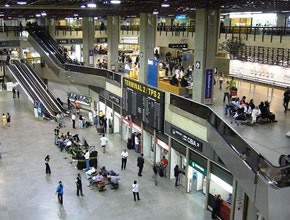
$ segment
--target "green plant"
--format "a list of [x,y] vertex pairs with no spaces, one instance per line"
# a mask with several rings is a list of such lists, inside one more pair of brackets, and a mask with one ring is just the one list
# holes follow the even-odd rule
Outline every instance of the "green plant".
[[245,46],[245,43],[242,42],[242,40],[236,39],[228,39],[228,40],[222,43],[221,48],[222,50],[227,51],[230,55],[232,57],[236,57],[238,54],[239,49]]

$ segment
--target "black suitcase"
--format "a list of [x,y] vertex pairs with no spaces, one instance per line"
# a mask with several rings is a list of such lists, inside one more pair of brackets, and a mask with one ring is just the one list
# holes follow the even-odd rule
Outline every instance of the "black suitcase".
[[131,138],[128,138],[127,147],[129,149],[134,149],[133,142],[132,144]]

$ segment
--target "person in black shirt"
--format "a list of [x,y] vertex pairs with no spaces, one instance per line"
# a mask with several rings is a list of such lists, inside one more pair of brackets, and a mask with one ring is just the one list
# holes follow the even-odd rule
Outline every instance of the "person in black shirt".
[[216,219],[216,216],[219,211],[222,201],[222,200],[220,195],[217,195],[213,205],[212,215],[212,219]]
[[284,93],[283,105],[284,107],[284,111],[286,114],[288,110],[288,106],[290,99],[290,89],[288,86],[286,90]]
[[50,157],[48,154],[45,158],[46,172],[46,174],[51,174],[51,170],[49,165]]
[[178,186],[179,176],[179,175],[181,172],[178,165],[176,165],[174,169],[175,184],[176,188]]
[[187,87],[188,85],[188,83],[184,76],[183,76],[181,80],[181,87]]
[[137,160],[137,166],[139,167],[138,176],[142,176],[142,172],[144,164],[144,160],[143,156],[145,155],[141,154],[142,155],[138,157]]
[[58,127],[57,126],[54,130],[55,138],[55,145],[57,145],[57,141],[59,137],[59,133],[60,131]]
[[81,176],[79,172],[77,176],[75,183],[76,182],[77,191],[77,195],[78,197],[80,192],[81,196],[84,196],[82,190],[82,185]]
[[170,81],[170,84],[174,86],[177,86],[178,88],[178,81],[176,77],[176,75],[174,75]]

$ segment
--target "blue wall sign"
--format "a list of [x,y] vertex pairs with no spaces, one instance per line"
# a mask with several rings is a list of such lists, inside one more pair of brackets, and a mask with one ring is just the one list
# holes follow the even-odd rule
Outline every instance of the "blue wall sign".
[[212,103],[213,99],[212,95],[213,87],[213,70],[211,69],[207,69],[206,72],[206,77],[205,94],[205,103],[208,104]]
[[153,59],[148,59],[147,75],[147,79],[148,85],[156,87],[158,87],[158,68],[159,60]]

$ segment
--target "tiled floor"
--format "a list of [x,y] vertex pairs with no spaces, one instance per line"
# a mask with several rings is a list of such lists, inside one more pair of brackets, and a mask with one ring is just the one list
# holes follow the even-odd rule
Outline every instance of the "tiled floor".
[[[183,188],[175,188],[173,182],[167,179],[160,179],[160,184],[155,188],[152,177],[152,167],[146,162],[142,178],[137,176],[136,159],[138,155],[130,150],[126,172],[120,170],[120,154],[126,143],[121,143],[119,135],[109,135],[110,140],[106,154],[101,153],[98,136],[93,128],[77,130],[81,137],[85,136],[89,144],[96,146],[99,153],[99,165],[106,165],[107,168],[116,170],[121,176],[120,188],[116,191],[111,190],[107,186],[107,191],[103,192],[88,189],[83,170],[79,171],[71,164],[66,153],[61,153],[53,143],[55,123],[47,121],[35,120],[31,111],[27,109],[23,100],[13,100],[10,93],[0,92],[0,112],[10,112],[12,119],[11,128],[0,128],[0,140],[2,144],[2,158],[0,162],[0,219],[20,220],[28,220],[32,219],[43,220],[72,219],[122,219],[127,220],[134,219],[182,219],[201,220],[210,219],[210,212],[203,209],[204,202],[194,195],[185,193]],[[75,179],[78,172],[82,173],[85,197],[76,197]],[[131,191],[131,185],[134,179],[139,180],[141,201],[134,203]],[[58,204],[55,190],[59,179],[64,183],[64,203],[63,207]],[[52,176],[45,176],[44,158],[49,153],[51,157]],[[64,131],[71,130],[69,125]]]
[[[260,85],[256,85],[255,91],[252,83],[250,91],[250,83],[243,81],[238,83],[238,97],[246,96],[248,101],[253,98],[254,99],[254,103],[259,105],[261,101],[265,101],[266,100],[271,101],[271,110],[276,116],[278,122],[269,124],[252,126],[232,124],[232,127],[246,139],[256,151],[260,153],[273,163],[273,164],[278,165],[278,159],[281,154],[290,154],[290,139],[286,137],[286,133],[290,130],[290,109],[287,114],[284,113],[284,109],[282,105],[283,101],[283,97],[284,91],[279,89],[274,89],[273,97],[271,97],[271,87],[267,93],[267,87]],[[217,84],[214,89],[214,105],[211,106],[220,116],[230,123],[232,119],[230,116],[224,116],[224,104],[222,100],[224,91],[219,89]]]

